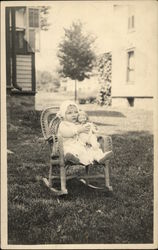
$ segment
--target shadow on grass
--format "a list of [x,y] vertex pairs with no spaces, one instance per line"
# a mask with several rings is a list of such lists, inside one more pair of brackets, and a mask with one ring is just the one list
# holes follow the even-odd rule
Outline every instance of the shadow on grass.
[[93,123],[99,126],[116,126],[118,125],[112,124],[108,124],[97,122],[95,122]]
[[97,116],[112,117],[124,117],[125,119],[126,116],[120,112],[116,111],[98,110],[94,111],[96,110],[91,110],[93,111],[87,111],[88,115],[93,116]]

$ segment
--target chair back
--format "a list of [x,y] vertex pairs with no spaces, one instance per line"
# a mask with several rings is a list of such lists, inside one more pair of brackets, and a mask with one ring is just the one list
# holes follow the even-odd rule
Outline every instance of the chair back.
[[56,135],[58,130],[59,125],[61,121],[59,117],[56,116],[57,110],[60,108],[56,107],[49,107],[42,111],[40,119],[42,132],[44,137],[44,139],[48,141],[49,139],[52,135]]
[[98,141],[100,144],[103,151],[103,152],[112,151],[113,151],[112,139],[111,136],[107,135],[103,135],[105,136],[98,136]]

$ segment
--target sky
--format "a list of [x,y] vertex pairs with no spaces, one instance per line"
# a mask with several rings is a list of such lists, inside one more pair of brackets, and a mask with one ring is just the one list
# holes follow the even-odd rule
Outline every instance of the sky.
[[108,1],[109,2],[99,1],[75,1],[77,2],[67,1],[64,2],[60,1],[55,2],[50,2],[51,7],[49,16],[48,21],[51,24],[48,31],[40,31],[40,52],[36,54],[36,64],[37,70],[44,70],[53,71],[58,64],[58,60],[56,56],[58,45],[62,38],[64,34],[64,28],[69,28],[73,21],[80,19],[84,24],[85,30],[95,35],[97,38],[95,43],[96,47],[96,51],[99,55],[99,53],[107,52],[111,46],[112,38],[112,23],[113,3]]

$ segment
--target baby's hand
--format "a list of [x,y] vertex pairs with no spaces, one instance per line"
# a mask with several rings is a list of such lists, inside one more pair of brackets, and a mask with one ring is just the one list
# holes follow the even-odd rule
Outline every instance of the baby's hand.
[[92,127],[88,124],[84,125],[84,127],[85,133],[89,133],[89,132],[91,128]]
[[94,123],[94,132],[98,132],[98,128]]
[[82,133],[88,133],[90,130],[90,126],[91,125],[88,124],[80,126],[80,128],[78,130],[79,134],[80,133],[84,132]]

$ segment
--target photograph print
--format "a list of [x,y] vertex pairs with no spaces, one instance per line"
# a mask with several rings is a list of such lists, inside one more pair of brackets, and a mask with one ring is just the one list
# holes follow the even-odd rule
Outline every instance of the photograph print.
[[1,97],[2,115],[1,119],[2,137],[2,148],[1,181],[2,185],[1,202],[1,249],[111,249],[156,249],[157,245],[156,226],[157,228],[156,205],[157,171],[155,167],[157,158],[157,104],[158,34],[157,24],[158,12],[157,0],[143,1],[5,1],[1,2],[1,43],[2,47],[1,82]]

